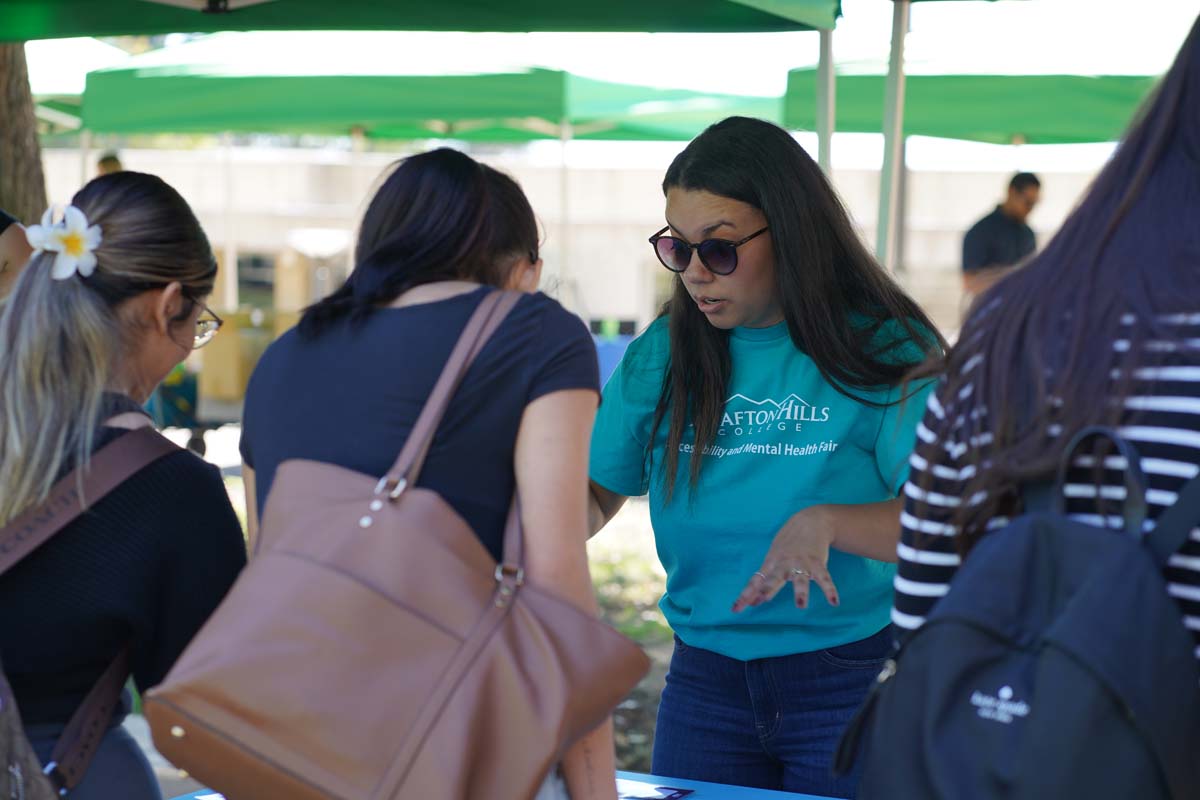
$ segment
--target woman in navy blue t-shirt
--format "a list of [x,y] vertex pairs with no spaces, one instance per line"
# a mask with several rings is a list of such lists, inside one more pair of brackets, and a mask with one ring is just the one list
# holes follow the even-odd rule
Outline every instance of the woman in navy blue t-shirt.
[[[457,390],[433,442],[418,484],[438,492],[466,521],[498,561],[513,488],[519,488],[527,548],[526,571],[532,581],[592,614],[597,613],[586,557],[588,439],[598,404],[599,384],[595,348],[583,323],[553,300],[535,292],[541,271],[536,220],[524,194],[514,180],[457,152],[443,149],[405,159],[385,182],[366,211],[356,248],[358,261],[351,277],[337,293],[307,310],[300,324],[267,349],[251,380],[245,404],[242,454],[252,537],[279,464],[288,459],[317,460],[373,475],[385,475],[402,447],[468,318],[493,287],[527,291],[478,356]],[[566,751],[561,772],[572,799],[616,798],[611,725],[606,724]],[[561,784],[552,776],[540,797],[561,797]]]

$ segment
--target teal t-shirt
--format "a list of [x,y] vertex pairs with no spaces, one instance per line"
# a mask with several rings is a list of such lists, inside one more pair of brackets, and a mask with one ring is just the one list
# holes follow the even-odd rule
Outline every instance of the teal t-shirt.
[[[697,486],[689,491],[688,455],[694,438],[690,425],[684,434],[674,495],[667,503],[663,475],[668,419],[659,427],[650,464],[645,456],[669,353],[667,319],[661,318],[632,343],[605,388],[592,438],[590,476],[599,485],[627,497],[648,494],[658,553],[667,574],[666,593],[660,605],[671,627],[686,644],[744,660],[822,650],[869,637],[888,625],[896,566],[832,549],[828,566],[840,593],[840,606],[832,608],[814,585],[808,609],[797,609],[788,586],[767,604],[733,614],[732,605],[765,556],[776,533],[794,513],[810,505],[871,503],[896,498],[907,478],[909,457],[931,385],[909,388],[906,402],[881,408],[848,398],[822,377],[813,360],[793,345],[784,323],[765,329],[738,328],[730,333],[732,372],[724,416],[710,452],[706,453]],[[875,402],[897,399],[902,387],[858,394]]]

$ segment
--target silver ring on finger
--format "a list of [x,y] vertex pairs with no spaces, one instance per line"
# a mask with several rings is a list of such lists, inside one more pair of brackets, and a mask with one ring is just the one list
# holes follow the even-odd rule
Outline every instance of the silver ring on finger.
[[757,571],[752,574],[761,578],[764,582],[768,581],[768,577],[762,571]]
[[810,578],[812,577],[810,573],[802,569],[794,568],[790,570],[791,575],[795,577]]

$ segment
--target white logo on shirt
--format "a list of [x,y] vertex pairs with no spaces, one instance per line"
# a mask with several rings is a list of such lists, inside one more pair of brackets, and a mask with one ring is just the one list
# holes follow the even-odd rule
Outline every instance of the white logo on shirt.
[[973,693],[970,700],[971,704],[976,707],[978,716],[984,719],[993,720],[1007,725],[1012,723],[1015,718],[1025,718],[1030,712],[1030,705],[1022,700],[1014,700],[1014,690],[1009,686],[1003,686],[996,695],[986,694],[978,690]]
[[[772,434],[799,433],[805,425],[830,421],[830,408],[814,406],[793,393],[780,401],[769,398],[758,400],[739,393],[727,399],[717,437],[736,437],[737,442],[720,441],[704,448],[703,455],[719,458],[741,455],[794,456],[809,456],[836,452],[840,443],[831,439],[806,443],[768,440]],[[694,452],[693,444],[681,443],[678,451],[687,454]]]
[[741,394],[735,394],[727,400],[718,435],[742,435],[775,430],[788,430],[793,423],[798,432],[803,422],[818,423],[827,422],[830,418],[830,408],[814,406],[793,393],[780,401],[769,398],[760,401]]

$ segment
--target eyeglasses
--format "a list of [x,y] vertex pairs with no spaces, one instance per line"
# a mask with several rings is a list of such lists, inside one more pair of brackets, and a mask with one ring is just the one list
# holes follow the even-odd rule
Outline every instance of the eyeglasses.
[[685,272],[691,262],[692,250],[696,250],[702,264],[711,272],[718,275],[727,275],[732,273],[738,265],[737,248],[768,231],[770,227],[765,227],[738,241],[719,239],[707,239],[696,244],[691,244],[680,238],[664,235],[671,226],[666,226],[649,239],[660,262],[668,269],[677,273]]
[[196,301],[202,308],[201,317],[197,319],[193,345],[193,349],[199,349],[210,343],[225,322],[202,302]]

